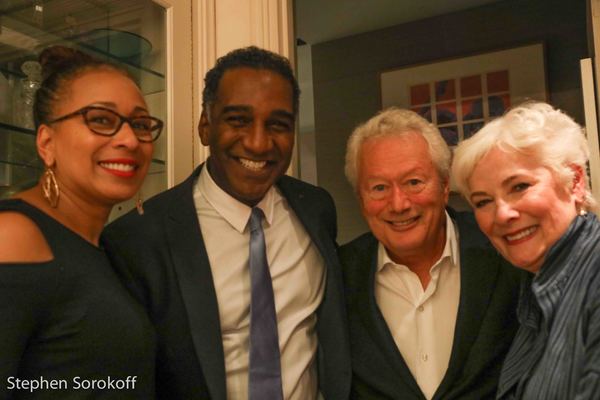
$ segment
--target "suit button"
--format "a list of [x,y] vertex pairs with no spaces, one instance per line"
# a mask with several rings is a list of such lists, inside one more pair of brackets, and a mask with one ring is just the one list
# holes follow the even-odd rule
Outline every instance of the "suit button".
[[420,312],[423,312],[424,311],[424,307],[425,306],[421,305],[416,309]]
[[421,359],[424,363],[425,362],[428,360],[428,355],[426,353],[422,353],[421,355]]

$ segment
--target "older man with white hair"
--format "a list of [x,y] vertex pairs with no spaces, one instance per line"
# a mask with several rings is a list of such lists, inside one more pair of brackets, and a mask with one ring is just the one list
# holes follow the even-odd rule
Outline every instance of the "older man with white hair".
[[355,129],[349,140],[346,155],[346,175],[356,191],[362,213],[371,231],[340,248],[340,257],[344,270],[352,351],[353,398],[379,399],[485,399],[494,397],[502,362],[517,328],[516,307],[521,273],[504,262],[478,228],[470,213],[457,213],[447,207],[451,153],[436,127],[412,111],[391,108],[383,111]]

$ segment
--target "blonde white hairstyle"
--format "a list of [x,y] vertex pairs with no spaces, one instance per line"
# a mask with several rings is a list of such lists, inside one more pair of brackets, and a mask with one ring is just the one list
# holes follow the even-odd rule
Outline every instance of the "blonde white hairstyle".
[[573,166],[581,168],[585,177],[585,197],[579,206],[590,211],[596,209],[596,202],[590,193],[586,170],[589,153],[583,128],[563,112],[543,102],[527,102],[510,110],[503,116],[494,120],[486,125],[472,137],[460,143],[454,153],[452,176],[454,183],[465,198],[469,199],[470,191],[468,182],[479,161],[494,148],[510,153],[520,153],[532,158],[541,165],[549,169],[568,192],[572,188],[574,176]]
[[356,127],[348,140],[345,161],[345,174],[352,187],[357,191],[358,166],[362,144],[367,140],[383,137],[401,137],[413,133],[421,134],[428,144],[429,153],[442,181],[447,182],[449,177],[451,157],[451,153],[439,130],[433,125],[413,111],[392,107],[380,112],[366,122]]

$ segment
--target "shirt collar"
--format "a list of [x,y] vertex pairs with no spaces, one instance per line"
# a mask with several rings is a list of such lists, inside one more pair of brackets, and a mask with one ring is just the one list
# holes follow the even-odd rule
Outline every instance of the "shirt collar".
[[[431,267],[430,271],[440,265],[441,261],[448,257],[451,259],[452,265],[459,265],[459,260],[458,233],[453,220],[452,220],[447,212],[445,212],[446,218],[446,240],[443,252],[439,259]],[[387,264],[400,265],[391,260],[385,248],[381,242],[379,242],[378,249],[378,256],[377,271],[382,270]]]
[[[243,233],[248,223],[251,212],[251,207],[241,202],[230,195],[226,192],[214,181],[205,165],[200,174],[194,191],[194,195],[202,195],[206,200],[216,211],[225,220],[238,232]],[[260,202],[255,206],[262,210],[265,216],[265,220],[268,225],[271,225],[274,217],[274,209],[276,201],[281,198],[275,187],[271,187]]]
[[[572,252],[582,252],[580,241],[582,228],[585,223],[586,216],[578,216],[572,221],[567,230],[555,244],[547,251],[546,259],[538,273],[532,277],[526,288],[525,293],[521,293],[521,299],[519,306],[520,318],[524,319],[534,311],[541,312],[546,320],[551,320],[564,296],[565,291],[571,277],[580,266],[577,262],[573,262]],[[540,316],[534,323],[539,324]]]

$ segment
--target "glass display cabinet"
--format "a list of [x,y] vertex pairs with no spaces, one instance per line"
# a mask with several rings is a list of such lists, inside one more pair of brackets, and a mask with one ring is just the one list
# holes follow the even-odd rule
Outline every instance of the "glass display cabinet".
[[[34,185],[43,171],[43,165],[37,154],[31,108],[35,91],[40,83],[40,67],[36,60],[39,53],[46,46],[58,44],[76,48],[95,56],[124,66],[137,81],[142,90],[152,114],[162,119],[166,123],[163,133],[156,143],[151,169],[142,189],[144,199],[168,187],[167,167],[169,135],[171,135],[167,102],[168,95],[166,74],[167,66],[167,13],[166,8],[151,0],[1,0],[0,5],[0,198],[6,198],[19,191]],[[132,201],[114,208],[112,219],[133,207]]]

